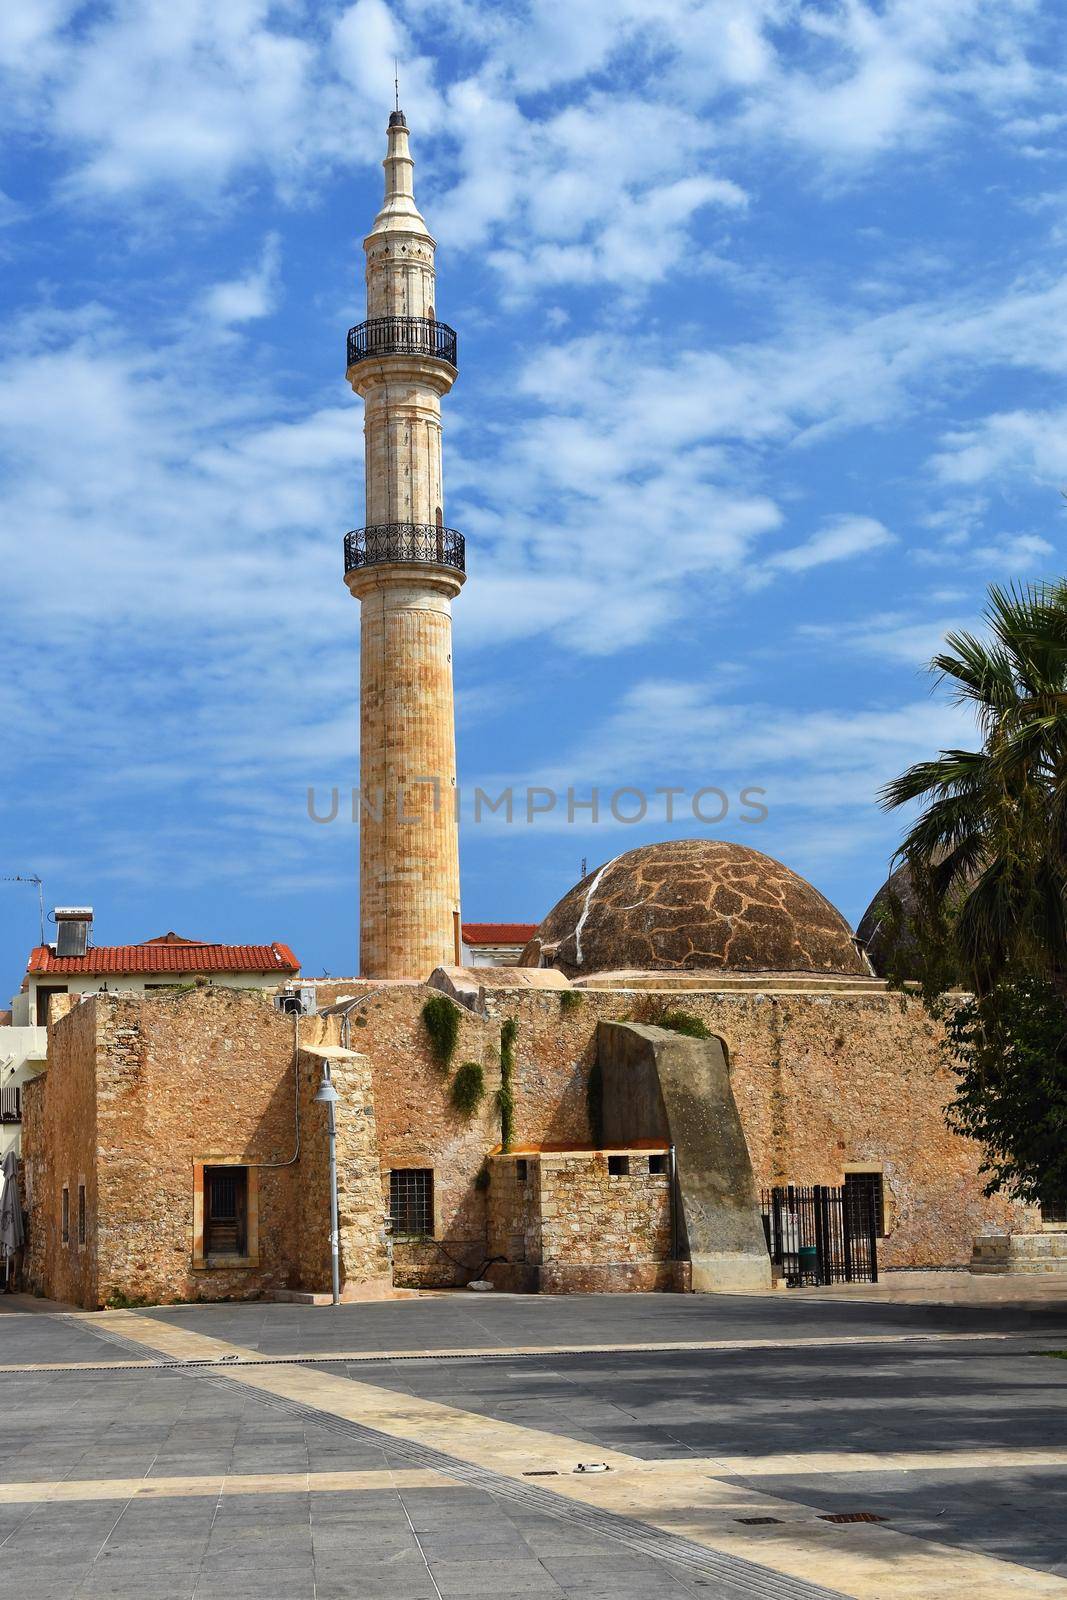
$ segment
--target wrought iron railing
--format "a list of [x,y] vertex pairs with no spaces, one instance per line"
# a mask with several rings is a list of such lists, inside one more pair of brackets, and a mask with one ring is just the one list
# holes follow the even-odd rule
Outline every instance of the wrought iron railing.
[[0,1122],[21,1122],[21,1086],[17,1085],[13,1086],[7,1085],[0,1089]]
[[367,566],[389,563],[411,563],[444,565],[465,572],[465,541],[463,535],[453,529],[433,525],[400,523],[367,527],[346,533],[344,544],[345,573]]
[[409,316],[391,316],[371,319],[349,329],[347,341],[347,363],[349,368],[366,360],[389,355],[419,355],[441,360],[456,368],[457,335],[451,327],[434,319]]
[[878,1253],[879,1203],[873,1184],[862,1186],[847,1184],[841,1187],[788,1185],[763,1190],[761,1196],[764,1229],[772,1264],[783,1272],[787,1285],[878,1282]]

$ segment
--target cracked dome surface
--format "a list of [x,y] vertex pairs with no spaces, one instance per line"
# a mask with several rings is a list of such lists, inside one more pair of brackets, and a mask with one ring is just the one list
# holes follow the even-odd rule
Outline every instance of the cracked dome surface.
[[797,972],[869,977],[870,970],[840,912],[811,885],[777,860],[751,848],[723,841],[681,839],[628,851],[592,872],[566,894],[548,914],[523,952],[522,966],[551,965],[571,976],[618,970],[667,971],[718,969],[746,972]]

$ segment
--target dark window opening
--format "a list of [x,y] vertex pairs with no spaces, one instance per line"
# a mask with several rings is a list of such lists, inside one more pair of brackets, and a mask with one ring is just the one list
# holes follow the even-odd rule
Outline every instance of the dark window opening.
[[79,1184],[78,1191],[78,1243],[83,1246],[86,1242],[86,1201],[84,1184]]
[[247,1168],[239,1166],[222,1166],[204,1168],[204,1256],[245,1256],[247,1252]]
[[650,1175],[664,1175],[668,1173],[668,1157],[664,1154],[650,1155],[648,1161],[649,1171]]
[[517,1159],[515,1163],[515,1170],[516,1178],[520,1183],[525,1183],[528,1178],[528,1162],[524,1159]]
[[36,1025],[41,1026],[46,1026],[48,1022],[49,1001],[53,995],[64,994],[68,993],[68,986],[38,986],[36,990]]
[[390,1217],[394,1234],[409,1237],[422,1237],[433,1234],[433,1222],[432,1169],[398,1169],[390,1172]]
[[855,1226],[861,1231],[869,1232],[873,1212],[874,1232],[879,1237],[885,1236],[885,1219],[883,1174],[879,1171],[851,1172],[845,1174],[845,1199]]
[[69,1243],[70,1212],[68,1187],[63,1187],[62,1192],[61,1219],[62,1225],[62,1243]]
[[624,1155],[612,1155],[608,1157],[608,1173],[614,1176],[628,1176],[630,1172],[630,1164],[629,1157]]
[[1067,1200],[1061,1201],[1042,1201],[1040,1206],[1042,1223],[1067,1224]]

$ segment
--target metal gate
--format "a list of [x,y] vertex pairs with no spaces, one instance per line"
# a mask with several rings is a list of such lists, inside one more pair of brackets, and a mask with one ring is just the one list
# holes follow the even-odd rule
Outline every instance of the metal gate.
[[840,1282],[877,1282],[877,1209],[873,1192],[853,1183],[843,1187],[791,1185],[762,1190],[763,1223],[772,1264],[781,1268],[789,1286],[834,1284]]

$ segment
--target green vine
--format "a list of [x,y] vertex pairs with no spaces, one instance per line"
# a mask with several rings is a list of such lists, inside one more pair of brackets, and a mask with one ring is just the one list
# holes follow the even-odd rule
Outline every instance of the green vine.
[[505,1154],[511,1149],[514,1133],[514,1103],[513,1088],[514,1046],[517,1033],[517,1024],[513,1018],[508,1018],[501,1027],[500,1062],[501,1084],[496,1096],[500,1120],[501,1150]]
[[578,1009],[582,1004],[583,998],[580,992],[569,989],[560,991],[560,1010],[564,1013]]
[[453,1106],[459,1113],[470,1118],[477,1109],[485,1093],[483,1069],[481,1065],[472,1061],[466,1061],[459,1067],[452,1082],[450,1095]]
[[429,1038],[431,1053],[436,1064],[444,1071],[449,1067],[458,1042],[460,1017],[458,1008],[443,994],[435,994],[427,1000],[422,1010],[421,1016]]

